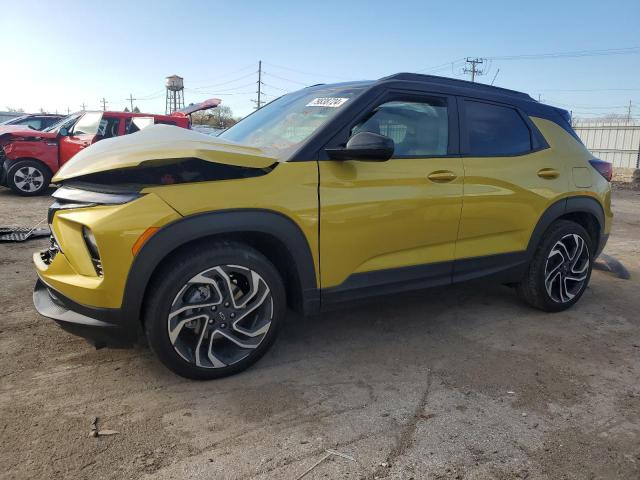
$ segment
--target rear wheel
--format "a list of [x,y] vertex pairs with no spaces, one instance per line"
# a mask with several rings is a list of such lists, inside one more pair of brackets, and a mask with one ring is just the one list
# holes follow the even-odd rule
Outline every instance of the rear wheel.
[[48,168],[38,161],[32,160],[22,160],[17,162],[8,169],[6,183],[16,193],[23,196],[34,196],[42,194],[48,188],[51,178],[51,174]]
[[152,293],[146,307],[145,328],[150,347],[169,369],[182,376],[195,379],[212,379],[236,373],[250,366],[268,350],[286,313],[284,286],[277,270],[265,257],[250,247],[230,242],[218,242],[209,245],[205,251],[194,254],[190,251],[178,257],[161,271],[150,288]]
[[593,258],[593,247],[591,238],[584,228],[578,224],[565,220],[560,220],[553,223],[544,236],[533,257],[524,280],[517,287],[518,294],[525,301],[531,305],[542,310],[552,312],[565,310],[577,302],[586,289],[591,275]]

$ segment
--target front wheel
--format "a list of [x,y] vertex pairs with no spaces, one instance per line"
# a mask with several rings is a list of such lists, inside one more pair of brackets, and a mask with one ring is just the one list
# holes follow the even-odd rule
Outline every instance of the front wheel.
[[516,286],[520,297],[529,304],[544,311],[555,312],[565,310],[577,302],[586,289],[591,275],[594,251],[591,237],[583,227],[574,222],[566,220],[558,220],[551,225],[545,234],[533,257],[524,280]]
[[17,162],[8,169],[6,183],[16,193],[22,196],[35,196],[44,193],[48,187],[51,179],[51,174],[48,168],[38,161],[32,160],[22,160]]
[[[278,328],[286,313],[285,289],[277,269],[260,253],[248,246],[230,242],[215,242],[210,244],[202,244],[180,255],[161,270],[150,287],[152,293],[146,305],[145,329],[150,346],[165,366],[183,377],[206,380],[229,375],[246,369],[263,355],[274,341]],[[204,249],[199,253],[192,252],[198,249]]]

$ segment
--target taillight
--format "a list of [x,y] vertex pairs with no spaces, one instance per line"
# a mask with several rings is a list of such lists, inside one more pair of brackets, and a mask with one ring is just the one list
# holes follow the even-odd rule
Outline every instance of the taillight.
[[612,164],[608,162],[597,159],[594,159],[589,161],[589,162],[594,168],[596,170],[609,182],[610,182],[612,178],[613,172]]

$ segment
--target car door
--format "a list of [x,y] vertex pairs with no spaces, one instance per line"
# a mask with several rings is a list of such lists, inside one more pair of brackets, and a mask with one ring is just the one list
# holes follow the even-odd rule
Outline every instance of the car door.
[[385,162],[320,159],[319,168],[321,285],[323,289],[323,302],[350,298],[420,286],[449,283],[462,204],[463,184],[462,162],[458,155],[457,109],[454,98],[444,95],[388,92],[374,102],[328,143],[327,147],[344,145],[353,134],[364,130],[393,138],[395,145],[393,157]]
[[460,141],[465,173],[464,197],[459,236],[456,248],[456,263],[454,280],[463,280],[502,269],[510,263],[517,264],[522,262],[532,233],[538,220],[547,207],[567,189],[567,176],[543,137],[531,119],[515,106],[472,99],[460,98],[459,103],[461,127]]
[[60,137],[59,144],[59,161],[60,165],[65,163],[77,153],[90,145],[95,141],[102,117],[102,112],[87,112],[77,121],[66,136]]

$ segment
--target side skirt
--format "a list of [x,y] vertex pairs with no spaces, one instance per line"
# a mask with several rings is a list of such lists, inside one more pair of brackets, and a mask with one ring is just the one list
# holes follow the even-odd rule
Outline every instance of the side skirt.
[[529,259],[527,251],[487,256],[392,269],[358,273],[352,275],[340,285],[321,290],[321,310],[329,309],[347,303],[372,297],[453,284],[481,278],[485,280],[497,283],[512,283],[521,280],[526,271]]

